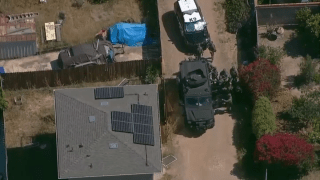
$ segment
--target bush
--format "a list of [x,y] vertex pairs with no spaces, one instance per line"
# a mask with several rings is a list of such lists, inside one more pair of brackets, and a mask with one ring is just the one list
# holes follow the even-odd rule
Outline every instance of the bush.
[[310,144],[309,144],[304,140],[297,137],[295,135],[283,133],[279,133],[273,136],[269,135],[264,136],[256,142],[256,148],[254,154],[256,160],[259,161],[266,162],[269,164],[280,164],[285,166],[298,165],[296,166],[303,165],[306,161],[312,163],[314,156],[314,147]]
[[247,66],[243,66],[239,68],[239,75],[242,86],[253,95],[254,99],[258,99],[261,96],[265,96],[269,98],[274,96],[276,92],[280,86],[280,79],[281,77],[279,68],[276,66],[271,64],[269,60],[261,59],[260,58],[252,63],[251,63]]
[[224,5],[226,12],[227,28],[229,32],[234,33],[238,31],[245,23],[248,20],[250,11],[250,7],[247,5],[246,0],[226,0],[225,4]]
[[2,88],[0,88],[0,108],[1,110],[5,110],[8,106],[8,102],[5,100],[5,96],[4,92]]
[[301,82],[298,83],[302,84],[308,84],[314,81],[316,76],[316,67],[314,62],[311,57],[312,56],[307,55],[306,59],[300,64],[300,71],[299,78]]
[[319,90],[317,91],[307,92],[303,92],[304,94],[299,98],[294,99],[292,107],[288,110],[288,114],[293,118],[299,120],[301,124],[302,123],[307,126],[310,123],[320,122],[320,104],[319,106],[320,100],[320,92]]
[[256,102],[253,109],[252,114],[252,130],[256,137],[259,138],[266,134],[272,134],[276,128],[275,119],[276,121],[276,116],[275,116],[269,100],[267,97],[260,97]]
[[84,3],[84,0],[74,0],[73,4],[71,5],[74,7],[81,8]]
[[151,65],[147,67],[145,80],[146,82],[151,84],[155,82],[156,78],[158,77],[160,73],[159,69],[155,66],[153,65]]
[[285,54],[285,52],[279,47],[280,48],[269,47],[271,46],[267,46],[261,45],[263,46],[259,46],[258,51],[259,53],[259,57],[263,59],[267,59],[269,60],[271,64],[275,65],[279,65],[281,60]]

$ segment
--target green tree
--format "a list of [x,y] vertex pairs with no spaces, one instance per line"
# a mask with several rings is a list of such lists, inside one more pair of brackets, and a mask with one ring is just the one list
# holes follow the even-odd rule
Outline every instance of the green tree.
[[306,24],[306,26],[315,37],[319,38],[320,32],[320,14],[315,14],[313,15],[307,19]]
[[226,0],[225,4],[224,5],[226,12],[227,28],[229,32],[234,33],[238,31],[238,29],[240,29],[248,19],[249,18],[250,8],[248,5],[246,0]]
[[298,11],[297,10],[296,16],[296,20],[297,20],[300,27],[301,28],[305,29],[303,28],[305,28],[307,24],[306,25],[307,20],[311,17],[312,13],[311,14],[311,9],[307,7],[305,7],[303,8]]
[[276,121],[276,116],[275,116],[269,100],[267,97],[260,97],[255,103],[252,114],[252,130],[256,137],[259,138],[266,134],[272,134],[276,128],[275,119]]
[[0,88],[0,108],[1,110],[5,110],[8,106],[8,103],[5,99],[5,94],[2,88]]

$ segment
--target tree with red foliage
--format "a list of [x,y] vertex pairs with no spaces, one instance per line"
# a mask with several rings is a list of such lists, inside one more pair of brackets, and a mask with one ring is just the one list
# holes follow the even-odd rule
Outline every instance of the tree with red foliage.
[[269,164],[280,164],[285,166],[296,165],[300,165],[307,160],[313,161],[314,157],[314,147],[310,144],[309,144],[304,140],[299,138],[294,135],[285,133],[278,133],[273,136],[269,135],[265,135],[256,142],[256,148],[254,154],[256,160],[261,161],[265,161]]
[[243,86],[252,94],[256,101],[260,96],[272,97],[275,93],[279,87],[280,85],[281,80],[280,79],[281,77],[279,68],[275,65],[271,64],[269,60],[259,58],[255,61],[247,66],[241,66],[239,69],[239,74],[240,80]]

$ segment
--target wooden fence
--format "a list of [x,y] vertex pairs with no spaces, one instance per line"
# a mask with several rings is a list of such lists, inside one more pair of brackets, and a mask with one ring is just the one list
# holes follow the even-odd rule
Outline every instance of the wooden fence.
[[54,87],[63,85],[67,85],[85,82],[111,81],[120,78],[140,77],[144,77],[146,73],[146,70],[149,65],[153,65],[159,68],[161,75],[161,59],[155,59],[151,60],[140,60],[134,61],[120,62],[104,65],[99,65],[91,66],[60,70],[39,71],[31,72],[26,72],[12,73],[0,74],[3,79],[3,89],[9,89],[13,90],[20,89],[37,88],[48,87]]

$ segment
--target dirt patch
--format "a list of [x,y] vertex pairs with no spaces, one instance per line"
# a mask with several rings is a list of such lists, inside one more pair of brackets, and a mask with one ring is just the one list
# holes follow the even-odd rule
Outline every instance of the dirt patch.
[[81,8],[72,7],[73,0],[56,0],[54,1],[50,0],[45,3],[39,3],[39,0],[2,0],[0,6],[1,7],[7,7],[0,9],[5,13],[13,13],[38,12],[39,16],[37,19],[37,26],[43,26],[47,22],[57,21],[58,19],[59,12],[64,12],[66,19],[62,28],[62,40],[67,43],[73,45],[91,41],[101,28],[110,26],[117,22],[126,20],[132,18],[135,22],[140,22],[142,17],[139,1],[133,0],[122,0],[112,1],[99,5],[92,5],[86,1]]

